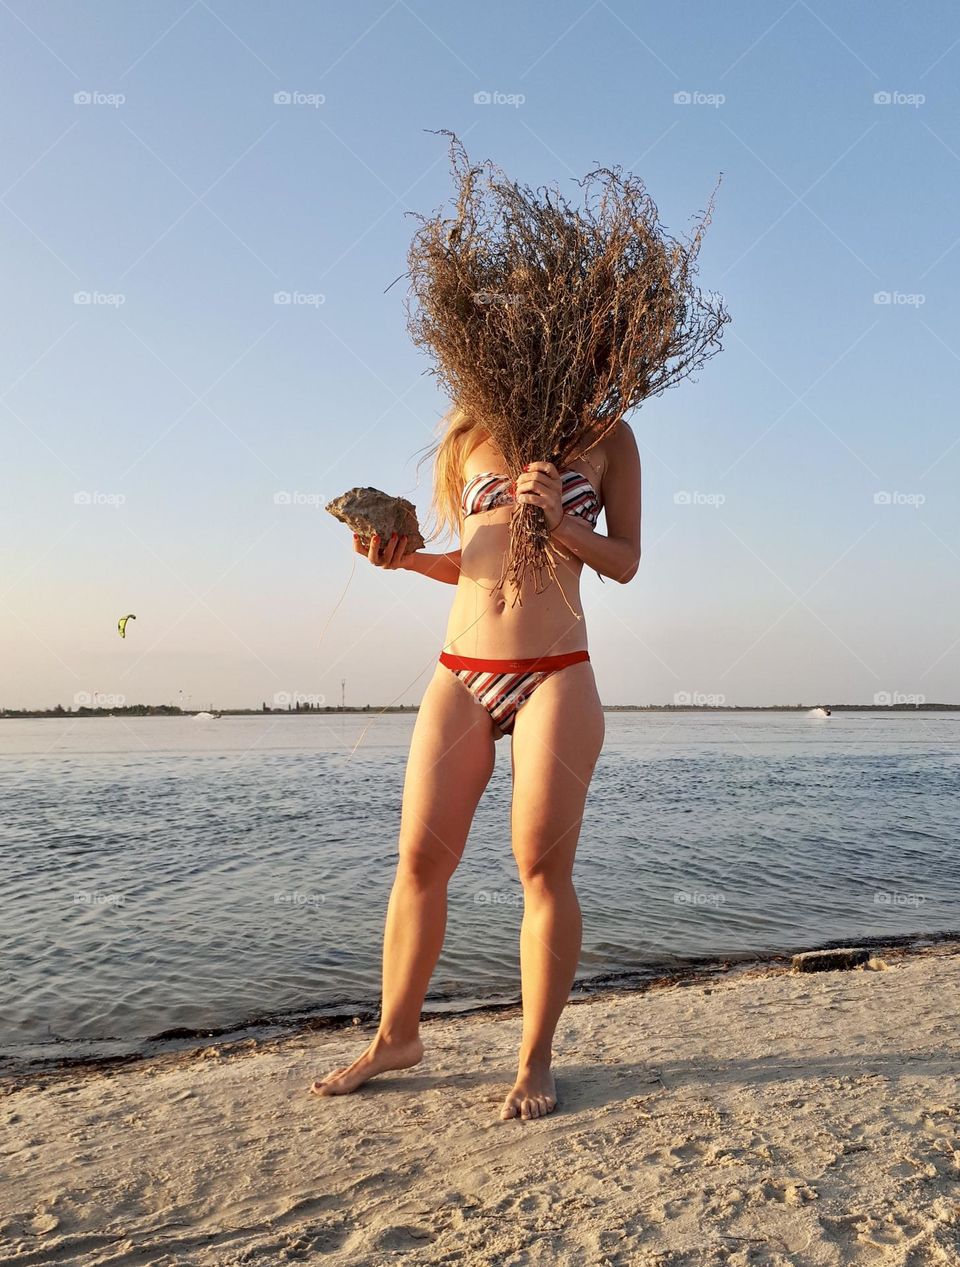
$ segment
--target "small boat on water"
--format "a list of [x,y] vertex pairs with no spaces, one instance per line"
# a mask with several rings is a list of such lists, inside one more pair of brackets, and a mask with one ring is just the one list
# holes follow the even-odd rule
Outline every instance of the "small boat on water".
[[222,718],[222,713],[214,713],[206,711],[204,711],[193,714],[193,720],[199,720],[203,721],[212,720],[217,720]]

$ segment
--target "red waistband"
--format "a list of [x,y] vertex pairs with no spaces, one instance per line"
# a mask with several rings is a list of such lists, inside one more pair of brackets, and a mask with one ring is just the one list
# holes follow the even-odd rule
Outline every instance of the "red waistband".
[[546,656],[528,659],[492,659],[468,657],[442,652],[439,657],[440,662],[450,669],[459,669],[476,672],[501,673],[517,673],[537,671],[550,671],[568,666],[578,662],[590,660],[589,654],[585,649],[551,656]]

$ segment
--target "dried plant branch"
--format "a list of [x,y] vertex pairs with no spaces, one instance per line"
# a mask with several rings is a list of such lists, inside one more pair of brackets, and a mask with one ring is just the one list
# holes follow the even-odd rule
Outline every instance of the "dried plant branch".
[[[413,215],[421,222],[408,251],[407,327],[415,344],[432,354],[434,370],[452,400],[486,428],[515,479],[528,462],[550,460],[561,468],[585,453],[640,403],[681,382],[720,349],[721,330],[729,317],[719,296],[704,296],[694,285],[697,255],[713,210],[713,196],[689,242],[669,238],[660,224],[656,206],[638,177],[600,166],[578,182],[583,192],[582,207],[571,206],[557,190],[544,186],[536,191],[511,181],[489,161],[473,166],[455,133],[441,129],[450,138],[451,168],[457,190],[455,217]],[[504,575],[514,584],[517,602],[525,579],[531,574],[538,593],[555,577],[555,557],[542,510],[518,502],[511,521],[511,543]]]

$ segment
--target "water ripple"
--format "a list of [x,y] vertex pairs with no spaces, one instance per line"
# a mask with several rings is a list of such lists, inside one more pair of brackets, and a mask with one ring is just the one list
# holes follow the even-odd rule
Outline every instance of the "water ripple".
[[[238,1028],[255,1018],[377,1008],[383,913],[392,877],[411,716],[378,718],[353,760],[345,760],[367,718],[224,719],[205,728],[185,719],[7,721],[0,726],[0,788],[6,812],[0,827],[0,877],[5,953],[0,972],[1,1056],[46,1054],[76,1043],[138,1043],[163,1031]],[[640,971],[710,956],[793,951],[833,940],[942,931],[957,927],[960,732],[951,716],[835,715],[827,725],[798,714],[740,716],[607,714],[607,737],[587,804],[574,875],[586,919],[580,977]],[[478,811],[463,862],[451,882],[448,937],[429,997],[446,1005],[517,996],[521,894],[509,842],[510,753],[503,740],[494,777]]]

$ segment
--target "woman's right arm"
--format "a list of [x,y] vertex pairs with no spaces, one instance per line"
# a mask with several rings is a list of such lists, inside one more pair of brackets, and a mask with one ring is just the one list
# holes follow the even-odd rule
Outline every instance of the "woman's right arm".
[[460,575],[460,550],[437,554],[429,554],[417,551],[404,555],[407,538],[392,536],[380,549],[380,538],[376,535],[372,538],[368,548],[364,548],[362,540],[355,534],[354,543],[356,552],[367,556],[370,562],[379,567],[391,570],[401,569],[412,571],[439,581],[456,585]]
[[403,569],[413,571],[439,581],[456,585],[460,576],[460,550],[437,554],[428,554],[421,552],[414,552],[401,559],[397,566]]

